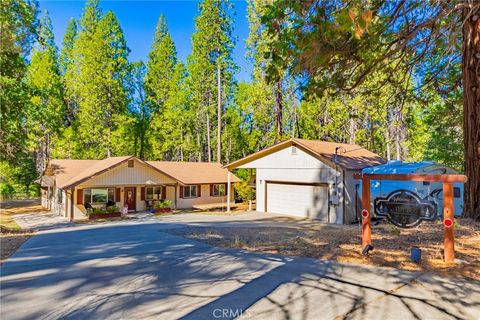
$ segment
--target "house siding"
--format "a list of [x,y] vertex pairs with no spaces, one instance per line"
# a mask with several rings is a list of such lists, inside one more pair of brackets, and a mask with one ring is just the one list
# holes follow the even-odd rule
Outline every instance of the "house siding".
[[[201,184],[201,196],[196,198],[180,198],[180,188],[178,188],[177,193],[177,200],[178,208],[182,209],[186,209],[191,208],[196,205],[212,204],[216,204],[223,203],[226,205],[227,196],[214,197],[210,196],[210,184]],[[233,186],[231,189],[231,202],[234,202],[234,197]]]
[[174,184],[176,181],[169,177],[155,170],[149,166],[142,163],[135,159],[134,166],[133,168],[129,168],[127,162],[124,163],[100,175],[94,177],[86,181],[78,187],[99,186],[110,186],[131,185],[133,186],[153,184],[157,185],[168,184]]
[[343,205],[343,174],[341,169],[336,170],[325,163],[296,147],[296,154],[292,154],[292,147],[286,147],[286,148],[261,158],[240,166],[240,168],[256,168],[256,191],[257,211],[265,212],[265,192],[266,186],[265,181],[275,181],[311,183],[328,183],[330,192],[337,181],[337,188],[339,192],[339,205],[334,205],[329,204],[328,212],[329,216],[329,222],[339,224],[343,224],[343,214],[344,210]]
[[356,204],[355,202],[356,198],[356,189],[355,185],[359,185],[361,181],[354,179],[353,174],[362,172],[359,170],[346,170],[345,173],[345,219],[344,223],[349,224],[357,221]]

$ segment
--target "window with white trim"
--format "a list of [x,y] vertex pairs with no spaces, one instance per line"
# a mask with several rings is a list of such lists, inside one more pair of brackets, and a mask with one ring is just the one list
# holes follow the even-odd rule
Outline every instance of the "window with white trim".
[[148,200],[157,200],[162,199],[162,187],[160,186],[155,186],[153,187],[146,187],[145,190],[145,199]]
[[87,203],[93,204],[100,203],[115,202],[115,188],[101,188],[97,189],[84,189],[83,192],[84,200],[84,204]]
[[194,198],[198,197],[198,186],[196,185],[191,185],[187,186],[184,186],[183,189],[183,198]]
[[226,195],[225,184],[213,184],[212,195],[215,196],[224,196]]

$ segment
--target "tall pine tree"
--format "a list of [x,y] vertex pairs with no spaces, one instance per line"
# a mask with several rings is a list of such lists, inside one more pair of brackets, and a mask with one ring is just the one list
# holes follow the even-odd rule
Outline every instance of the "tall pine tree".
[[92,0],[87,3],[83,16],[80,21],[81,28],[74,46],[73,52],[75,61],[74,76],[70,81],[71,90],[78,99],[79,107],[77,117],[78,124],[75,136],[77,140],[77,155],[87,158],[101,158],[113,155],[126,154],[131,152],[129,142],[124,136],[125,130],[133,121],[128,113],[128,98],[125,86],[126,73],[128,69],[127,57],[129,52],[120,26],[114,14],[110,11],[103,17],[97,1]]
[[45,11],[40,21],[38,39],[32,54],[31,62],[28,68],[27,79],[27,83],[31,91],[31,102],[28,109],[27,125],[30,144],[30,148],[34,153],[36,157],[37,171],[41,171],[50,157],[51,144],[54,142],[62,127],[64,118],[64,113],[63,86],[58,64],[58,50],[55,44],[52,30],[51,21],[47,11]]
[[175,77],[177,58],[175,46],[171,37],[168,31],[165,15],[161,15],[158,21],[150,53],[149,54],[147,64],[147,72],[145,78],[145,88],[148,104],[151,108],[151,117],[148,124],[150,129],[147,137],[151,137],[156,142],[152,144],[152,157],[155,159],[168,159],[168,155],[165,154],[166,150],[165,145],[171,138],[164,130],[165,114],[168,108],[167,104],[177,85]]
[[37,15],[37,5],[36,1],[24,0],[4,0],[0,6],[1,25],[0,30],[0,140],[0,160],[5,160],[12,163],[16,162],[17,154],[24,151],[26,146],[26,134],[24,126],[28,101],[28,88],[25,83],[24,79],[26,72],[26,61],[25,57],[29,55],[31,47],[36,35]]
[[[220,145],[218,138],[222,125],[222,112],[232,96],[234,84],[233,76],[236,68],[232,58],[232,52],[235,42],[233,35],[233,8],[230,2],[223,0],[205,0],[199,4],[200,15],[196,18],[195,25],[196,31],[192,37],[192,52],[188,59],[188,69],[189,75],[188,84],[190,88],[192,99],[191,103],[195,114],[195,121],[197,125],[196,137],[198,160],[212,161],[213,144],[217,141],[217,161],[220,162]],[[216,135],[214,129],[216,124],[217,130]],[[221,101],[222,96],[226,99]]]

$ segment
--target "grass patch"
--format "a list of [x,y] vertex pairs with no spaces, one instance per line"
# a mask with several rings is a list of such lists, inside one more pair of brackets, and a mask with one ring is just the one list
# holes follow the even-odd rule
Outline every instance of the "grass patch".
[[14,230],[18,230],[22,229],[20,227],[14,220],[10,215],[5,215],[0,213],[0,226],[1,226],[7,229]]

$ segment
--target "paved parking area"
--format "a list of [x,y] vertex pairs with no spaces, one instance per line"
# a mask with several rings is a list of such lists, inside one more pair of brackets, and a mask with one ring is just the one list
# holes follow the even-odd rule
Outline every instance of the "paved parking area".
[[[413,273],[392,269],[342,264],[305,258],[255,253],[232,249],[218,248],[166,233],[166,229],[201,223],[204,216],[193,214],[154,221],[130,221],[52,229],[39,232],[22,246],[1,268],[1,319],[234,319],[335,319],[339,318],[358,319],[477,319],[479,314],[480,283],[458,279],[452,280],[426,274]],[[215,215],[209,223],[232,224],[240,223],[240,216],[220,219]]]

